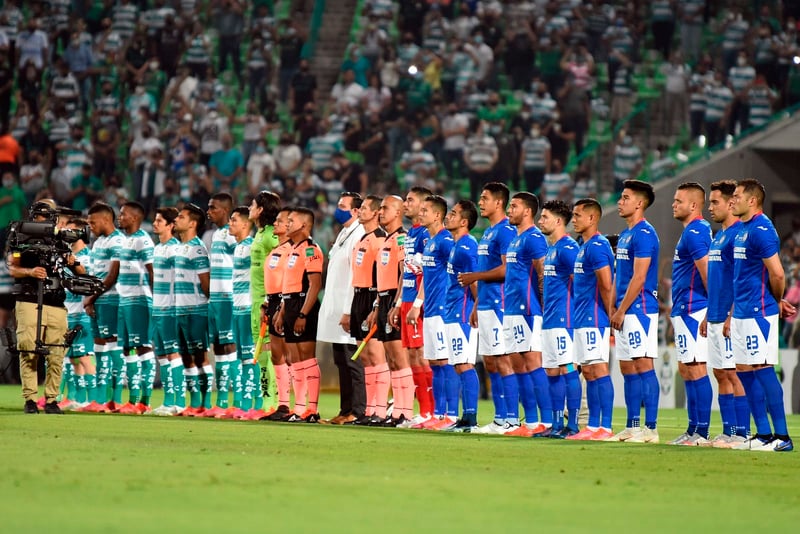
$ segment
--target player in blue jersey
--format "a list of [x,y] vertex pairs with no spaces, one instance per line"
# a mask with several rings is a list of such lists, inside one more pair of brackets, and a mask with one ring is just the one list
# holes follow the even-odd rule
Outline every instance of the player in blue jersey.
[[479,242],[477,271],[472,273],[462,273],[458,280],[465,286],[478,282],[477,298],[470,320],[473,327],[479,330],[478,348],[490,377],[495,414],[493,421],[477,431],[481,433],[502,434],[515,430],[519,423],[519,388],[505,343],[503,327],[503,285],[505,280],[507,248],[516,234],[505,213],[509,198],[509,191],[507,185],[497,182],[489,182],[483,186],[479,199],[480,216],[487,218],[489,225]]
[[461,390],[462,406],[462,415],[460,419],[445,430],[457,432],[470,432],[477,428],[477,409],[480,390],[479,379],[474,367],[477,356],[477,331],[470,326],[469,319],[477,292],[477,287],[475,283],[465,287],[458,282],[458,274],[476,271],[478,242],[469,233],[477,222],[477,208],[474,203],[468,200],[462,200],[456,203],[445,219],[446,229],[452,234],[454,242],[447,263],[447,272],[449,279],[446,297],[446,310],[444,319],[449,352],[449,366],[458,376],[458,381],[453,381],[452,377],[447,381],[448,415],[452,417],[452,410],[458,408],[458,391]]
[[574,346],[576,359],[586,380],[586,393],[588,409],[588,425],[577,434],[567,439],[600,441],[612,437],[612,422],[614,391],[608,368],[610,344],[609,314],[614,305],[613,277],[614,273],[614,255],[608,240],[598,232],[599,221],[602,216],[602,208],[596,200],[587,198],[576,201],[574,208],[572,222],[575,232],[579,235],[580,249],[574,263],[573,290]]
[[[578,244],[567,232],[567,227],[572,217],[572,207],[564,202],[557,200],[544,203],[538,224],[542,232],[548,238],[549,246],[544,262],[543,284],[542,341],[542,364],[548,376],[553,414],[553,427],[550,437],[563,439],[578,434],[578,416],[582,393],[579,375],[575,365],[572,279],[575,261],[579,250]],[[564,427],[564,406],[568,409],[568,421]]]
[[[744,441],[750,432],[750,411],[745,393],[737,374],[729,328],[729,318],[733,303],[733,256],[734,238],[741,227],[741,222],[732,212],[732,197],[736,187],[736,181],[727,180],[711,183],[708,210],[713,221],[723,225],[714,237],[709,250],[707,283],[708,295],[708,313],[700,326],[701,334],[707,337],[709,354],[708,362],[718,383],[718,400],[723,432],[712,440],[712,446],[719,448],[729,448]],[[762,398],[759,404],[763,405],[763,390],[759,387],[758,396]]]
[[702,212],[705,202],[705,189],[697,182],[685,182],[678,186],[672,203],[673,217],[682,223],[684,228],[674,251],[672,270],[672,304],[671,319],[673,325],[679,372],[684,381],[687,399],[688,427],[684,433],[669,443],[673,445],[710,445],[709,432],[711,409],[713,394],[710,380],[707,373],[708,347],[707,339],[700,331],[700,323],[705,319],[707,311],[707,283],[708,255],[712,237],[709,223],[702,218]]
[[[657,299],[659,240],[655,229],[644,217],[645,210],[656,200],[652,185],[636,180],[628,180],[623,183],[623,191],[617,204],[619,216],[627,222],[627,228],[620,233],[617,245],[615,282],[616,292],[615,308],[610,317],[610,325],[616,332],[616,353],[624,379],[625,399],[627,414],[626,429],[609,439],[615,441],[658,443],[657,423],[659,392],[659,382],[654,370],[653,360],[658,357],[657,347],[658,303]],[[645,430],[640,427],[641,403],[645,404]]]
[[223,192],[213,195],[209,201],[206,213],[209,220],[217,227],[212,236],[209,258],[211,266],[208,324],[210,340],[213,347],[215,363],[213,371],[217,389],[216,406],[203,415],[209,417],[216,417],[224,414],[229,405],[229,393],[232,389],[232,367],[239,362],[234,340],[233,309],[233,270],[234,252],[237,242],[230,230],[229,223],[233,205],[232,195]]
[[[98,402],[105,405],[104,412],[114,412],[120,408],[125,377],[125,364],[121,349],[117,341],[119,296],[116,289],[116,284],[119,273],[119,263],[116,259],[124,241],[124,234],[115,227],[115,211],[108,204],[97,202],[88,211],[88,221],[91,231],[96,237],[91,254],[91,274],[102,279],[105,290],[101,295],[94,295],[84,298],[85,311],[92,319],[94,335],[94,347],[98,365],[97,373]],[[108,399],[108,389],[112,391],[112,400]]]
[[[796,309],[782,298],[785,287],[785,273],[779,256],[780,240],[771,221],[763,212],[765,190],[762,184],[752,179],[738,181],[733,197],[733,214],[740,218],[742,225],[734,240],[734,269],[733,290],[734,296],[730,331],[738,374],[747,395],[756,426],[757,434],[733,448],[740,449],[783,452],[794,450],[787,430],[782,387],[773,367],[778,363],[778,318],[793,315]],[[755,380],[761,385],[766,399],[767,416],[758,394],[752,390]]]
[[511,436],[529,437],[534,435],[549,436],[552,425],[552,405],[546,373],[542,366],[541,337],[542,322],[541,285],[544,269],[544,260],[547,250],[546,238],[534,224],[534,219],[539,207],[539,201],[533,193],[519,192],[512,197],[508,210],[508,220],[516,229],[517,234],[508,246],[506,257],[506,268],[504,288],[504,307],[503,325],[506,348],[510,354],[513,368],[517,379],[521,402],[525,411],[525,423],[505,433]]
[[407,233],[405,243],[404,266],[400,304],[391,311],[389,320],[401,330],[401,338],[403,345],[408,351],[416,395],[419,405],[419,414],[402,426],[412,426],[422,424],[431,418],[433,409],[432,378],[432,371],[423,354],[424,337],[421,317],[413,326],[406,319],[411,308],[416,305],[417,294],[421,283],[421,256],[429,236],[427,228],[419,222],[419,212],[424,200],[433,194],[428,188],[416,186],[410,189],[406,196],[404,204],[405,217],[409,219],[412,224]]
[[[446,369],[449,359],[449,352],[444,321],[446,310],[448,281],[447,262],[454,243],[452,235],[443,225],[447,210],[446,200],[439,196],[429,196],[423,201],[419,214],[420,223],[427,228],[430,236],[423,250],[422,263],[422,283],[416,300],[420,300],[424,316],[423,335],[426,342],[424,346],[424,356],[431,366],[433,377],[432,383],[434,402],[433,417],[427,421],[411,427],[431,429],[444,428],[456,422],[456,417],[447,417],[447,381],[453,382],[459,380]],[[420,308],[415,304],[409,312],[406,319],[414,327],[420,315]],[[457,412],[458,395],[455,399]]]

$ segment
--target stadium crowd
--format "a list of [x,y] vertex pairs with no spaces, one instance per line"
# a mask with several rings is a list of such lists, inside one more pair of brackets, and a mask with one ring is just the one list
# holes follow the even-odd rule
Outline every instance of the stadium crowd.
[[[158,273],[183,273],[193,286],[170,286],[189,312],[177,314],[181,346],[162,338],[164,355],[150,352],[137,309],[107,315],[102,329],[103,299],[113,308],[113,295],[72,303],[95,317],[93,349],[98,366],[91,408],[118,409],[124,382],[133,396],[120,410],[142,413],[159,361],[164,385],[171,385],[175,401],[160,411],[318,421],[319,369],[307,329],[283,332],[283,323],[312,322],[322,281],[322,257],[333,254],[338,240],[355,221],[381,244],[395,233],[392,251],[370,243],[370,254],[416,275],[447,263],[446,258],[412,261],[399,231],[404,215],[420,226],[467,236],[481,214],[493,227],[505,219],[508,189],[522,189],[520,223],[503,223],[506,235],[532,221],[542,203],[541,231],[564,235],[574,200],[599,196],[598,181],[587,164],[568,175],[569,162],[583,151],[593,115],[606,101],[611,123],[621,123],[631,111],[645,42],[661,55],[668,115],[713,146],[725,136],[763,125],[774,107],[796,100],[796,14],[787,3],[743,9],[738,5],[712,12],[699,2],[606,3],[598,2],[399,2],[367,0],[359,40],[348,47],[339,80],[328,95],[319,96],[316,77],[302,51],[307,34],[290,19],[276,20],[270,2],[213,2],[7,2],[0,13],[0,104],[3,225],[23,217],[26,205],[47,198],[85,213],[109,263],[93,270],[120,291],[119,304],[141,301],[144,277],[149,273],[156,310]],[[393,330],[380,282],[367,272],[351,298],[363,308],[336,319],[346,333],[339,377],[354,373],[347,352],[377,320],[368,313],[374,301],[384,327],[361,353],[367,402],[364,410],[342,410],[340,422],[452,426],[474,430],[475,361],[426,366],[419,350],[404,357]],[[564,408],[575,418],[581,391],[573,361],[544,364],[529,354],[554,351],[563,357],[563,336],[552,335],[552,347],[523,346],[535,324],[518,323],[520,359],[512,359],[466,332],[465,323],[481,324],[462,313],[442,320],[442,328],[431,331],[423,355],[432,362],[430,341],[446,330],[458,346],[476,344],[487,365],[498,415],[487,432],[570,436],[577,422],[562,425]],[[253,273],[266,283],[267,255],[284,236],[307,247],[287,254],[306,270],[272,294],[284,295],[267,316],[273,340],[285,335],[284,351],[273,349],[267,379],[276,412],[264,411],[258,354],[246,358],[244,339],[261,340],[259,312],[264,290],[253,292]],[[185,264],[147,268],[147,239],[141,236],[141,257],[121,259],[124,237],[151,228],[167,252],[173,230],[183,243]],[[614,190],[622,195],[645,161],[632,135],[621,135],[614,166]],[[607,371],[585,375],[594,392],[590,396],[591,434],[611,438],[610,414],[598,404],[608,402]],[[234,319],[229,329],[210,322],[216,369],[211,366],[198,325],[203,294],[210,310],[229,295],[233,304],[209,315]],[[482,288],[503,279],[497,265],[452,286],[474,289],[480,305],[499,298],[496,287],[481,299]],[[626,373],[626,389],[637,375],[644,405],[653,410],[652,370],[633,365]],[[658,441],[654,417],[640,430],[638,415],[630,415],[623,440]],[[413,422],[413,391],[424,395],[429,387],[440,396],[425,400],[431,417]],[[720,54],[701,48],[704,22],[718,24]],[[138,288],[126,300],[122,265],[138,262]],[[241,392],[237,407],[227,408],[227,391],[219,390],[217,407],[210,406],[213,383]],[[546,391],[565,402],[538,404],[544,423],[536,416],[535,393]],[[777,441],[759,434],[765,446],[792,442],[776,425]],[[472,204],[462,200],[453,184],[466,179]],[[461,274],[478,270],[488,253],[475,244],[477,263]],[[523,398],[527,426],[520,423],[514,392]],[[387,415],[386,396],[391,383],[397,412]],[[288,412],[288,384],[301,404]],[[183,386],[191,393],[190,407],[180,411]],[[510,399],[507,413],[500,413],[500,390]],[[231,282],[215,287],[214,268]],[[390,195],[411,190],[419,193],[403,201]],[[464,396],[464,415],[456,420],[460,390]],[[403,315],[420,313],[412,297]],[[503,332],[503,318],[486,332]],[[254,224],[256,244],[246,242]],[[106,270],[116,261],[119,274]]]

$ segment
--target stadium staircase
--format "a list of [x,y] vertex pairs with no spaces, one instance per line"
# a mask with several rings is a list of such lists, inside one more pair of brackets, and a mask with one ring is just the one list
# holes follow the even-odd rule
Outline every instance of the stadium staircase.
[[319,17],[319,25],[315,43],[310,51],[312,70],[317,74],[318,93],[324,102],[332,87],[337,81],[345,51],[350,41],[350,32],[357,6],[359,0],[316,0],[314,8],[315,12],[312,16],[311,26],[313,30],[315,16]]

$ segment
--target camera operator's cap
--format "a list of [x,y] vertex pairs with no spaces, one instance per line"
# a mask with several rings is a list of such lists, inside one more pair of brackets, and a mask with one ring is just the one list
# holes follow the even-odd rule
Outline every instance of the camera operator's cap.
[[47,199],[42,199],[33,204],[32,209],[50,209],[55,210],[58,208],[56,203],[53,199],[45,198]]

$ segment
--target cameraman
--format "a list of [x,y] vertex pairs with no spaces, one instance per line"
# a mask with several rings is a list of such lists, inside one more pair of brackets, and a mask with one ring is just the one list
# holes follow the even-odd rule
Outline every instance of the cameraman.
[[[45,386],[45,413],[58,414],[63,413],[56,403],[62,371],[65,349],[62,345],[67,329],[67,315],[65,305],[65,291],[52,267],[38,252],[28,249],[18,250],[10,249],[7,258],[9,272],[21,289],[16,296],[17,344],[20,355],[20,371],[25,413],[39,413],[36,402],[38,387],[37,367],[39,355],[35,353],[37,333],[37,281],[44,281],[42,316],[42,340],[48,350]],[[33,204],[29,213],[29,221],[44,222],[57,220],[55,203],[50,199]],[[73,271],[83,273],[82,266],[72,267],[75,257],[70,255],[68,261]]]

